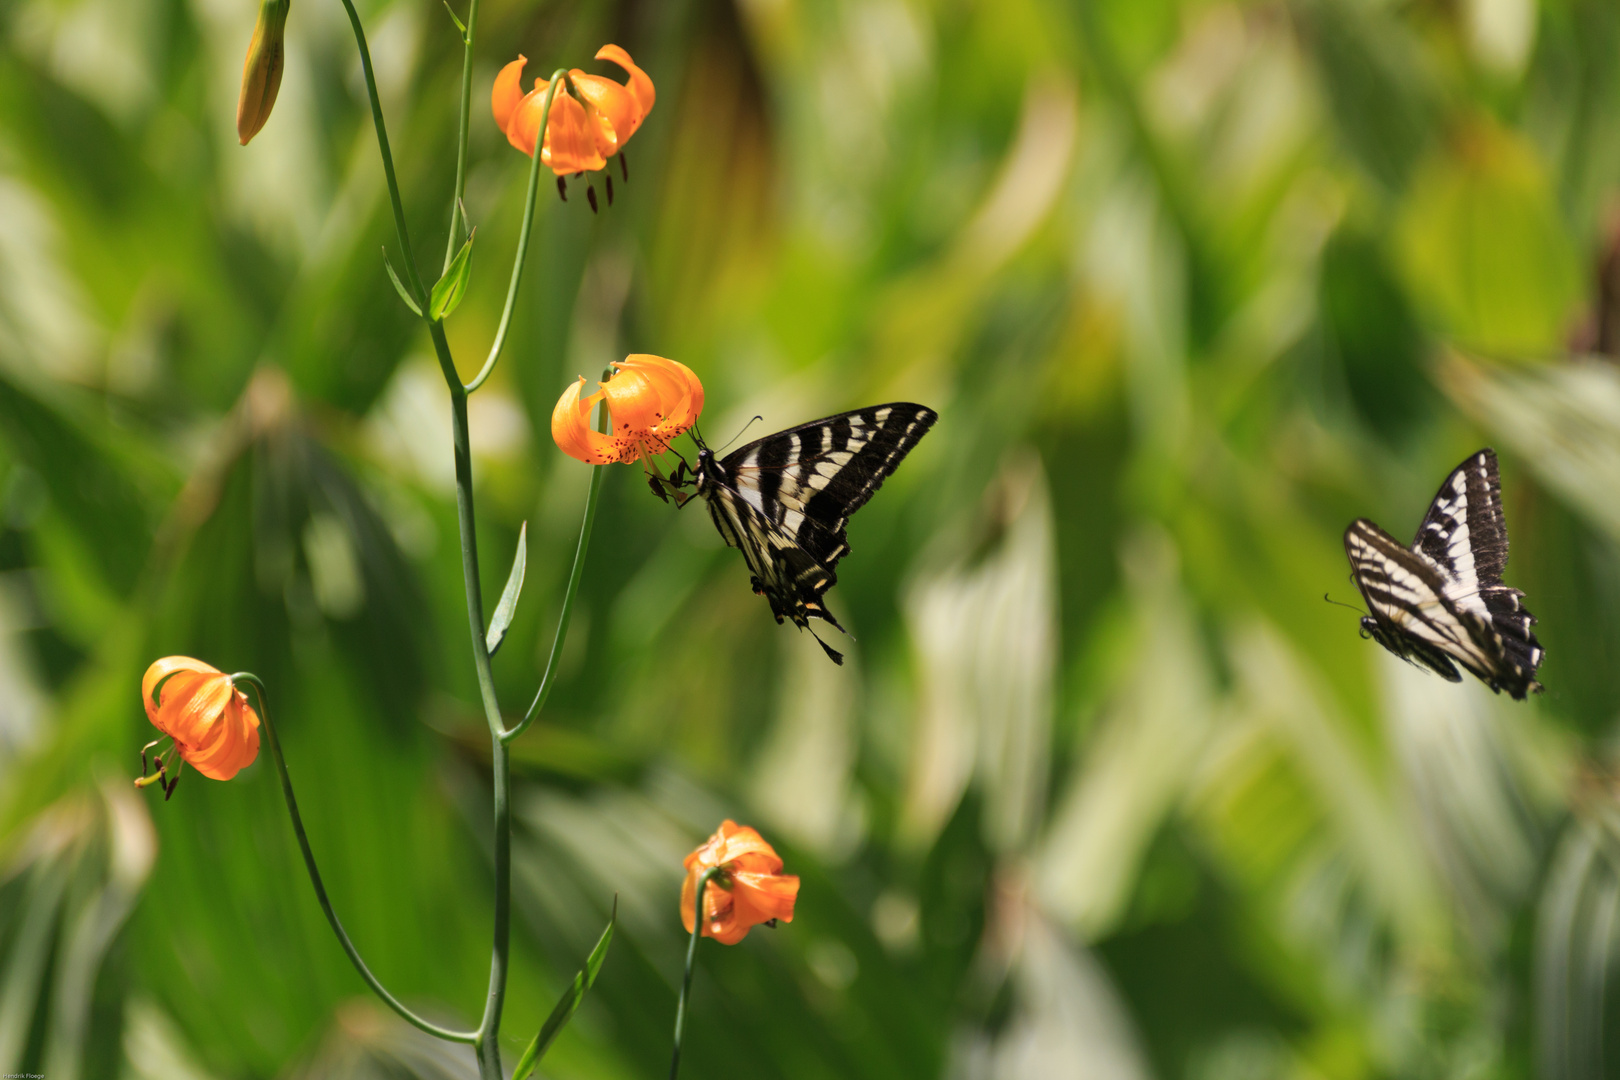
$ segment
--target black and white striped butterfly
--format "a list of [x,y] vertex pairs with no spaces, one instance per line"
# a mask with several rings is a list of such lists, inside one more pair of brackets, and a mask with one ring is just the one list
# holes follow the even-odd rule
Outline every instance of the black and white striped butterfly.
[[[938,419],[934,411],[919,405],[901,402],[868,407],[817,420],[761,438],[720,459],[693,433],[699,452],[691,477],[725,543],[742,550],[755,592],[766,596],[778,624],[789,619],[802,629],[815,617],[845,632],[823,603],[824,593],[836,583],[835,565],[849,552],[845,526]],[[669,482],[677,487],[686,484],[684,461]],[[833,662],[843,663],[841,654],[816,638]]]
[[1505,690],[1517,700],[1543,688],[1533,677],[1544,655],[1531,628],[1536,620],[1520,603],[1522,592],[1501,583],[1509,550],[1496,455],[1488,447],[1470,456],[1451,473],[1435,497],[1410,549],[1368,519],[1358,519],[1347,528],[1344,540],[1355,580],[1372,614],[1361,618],[1362,632],[1398,656],[1455,682],[1462,681],[1453,660],[1497,691]]

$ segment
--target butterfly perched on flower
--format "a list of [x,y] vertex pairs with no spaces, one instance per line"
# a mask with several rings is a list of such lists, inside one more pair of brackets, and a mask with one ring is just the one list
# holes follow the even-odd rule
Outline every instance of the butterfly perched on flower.
[[1361,619],[1362,631],[1394,654],[1454,682],[1462,681],[1455,664],[1461,664],[1498,693],[1504,689],[1517,700],[1543,688],[1533,677],[1545,654],[1531,628],[1537,620],[1521,605],[1522,592],[1501,582],[1509,550],[1496,455],[1488,448],[1471,455],[1450,474],[1431,503],[1412,546],[1408,548],[1367,518],[1355,520],[1346,530],[1344,542],[1356,582],[1371,613]]
[[[755,592],[765,596],[778,623],[789,620],[804,630],[813,617],[847,633],[825,606],[823,596],[836,582],[835,566],[849,551],[846,522],[866,502],[939,418],[933,409],[901,401],[841,413],[769,435],[744,446],[721,459],[693,432],[699,451],[688,481],[684,461],[669,482],[677,489],[692,482],[726,544],[742,550]],[[833,662],[843,664],[842,655],[816,637]]]

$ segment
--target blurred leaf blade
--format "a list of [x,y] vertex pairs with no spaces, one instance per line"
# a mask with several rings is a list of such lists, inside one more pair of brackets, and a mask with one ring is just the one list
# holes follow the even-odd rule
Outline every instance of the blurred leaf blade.
[[513,1080],[525,1080],[534,1070],[562,1029],[567,1024],[594,983],[605,959],[612,939],[617,917],[617,897],[608,923],[588,957],[584,968],[578,972],[514,1067]]

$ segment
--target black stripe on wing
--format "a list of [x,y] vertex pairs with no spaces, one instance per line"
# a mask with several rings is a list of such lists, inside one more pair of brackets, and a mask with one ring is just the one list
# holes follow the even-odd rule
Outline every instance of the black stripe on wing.
[[[849,551],[845,526],[938,419],[932,410],[910,403],[888,403],[824,418],[758,439],[717,462],[700,461],[699,489],[724,540],[743,551],[756,591],[766,596],[778,621],[789,619],[803,629],[816,617],[843,631],[823,602],[824,593],[836,582],[835,566]],[[821,641],[829,657],[842,664],[842,656]]]
[[1543,653],[1530,628],[1536,620],[1520,605],[1521,592],[1501,583],[1508,550],[1495,454],[1487,449],[1470,456],[1450,474],[1432,503],[1411,549],[1365,518],[1352,523],[1343,538],[1356,580],[1371,614],[1363,623],[1364,630],[1395,654],[1452,679],[1456,673],[1450,661],[1456,661],[1489,685],[1520,699],[1540,685],[1533,678]]
[[1445,597],[1446,578],[1441,570],[1421,554],[1408,548],[1368,519],[1359,519],[1347,529],[1344,540],[1357,584],[1372,615],[1363,627],[1382,645],[1400,657],[1425,666],[1451,681],[1461,680],[1450,660],[1454,659],[1485,679],[1489,677],[1490,657],[1478,639],[1477,629]]
[[1498,463],[1494,452],[1487,448],[1473,455],[1456,467],[1436,493],[1412,546],[1438,564],[1465,589],[1473,590],[1501,585],[1507,558],[1508,542],[1500,495]]
[[916,404],[900,402],[868,407],[817,420],[765,437],[730,454],[718,464],[719,478],[805,548],[812,558],[831,571],[849,551],[846,532],[847,520],[862,507],[938,419],[935,411]]

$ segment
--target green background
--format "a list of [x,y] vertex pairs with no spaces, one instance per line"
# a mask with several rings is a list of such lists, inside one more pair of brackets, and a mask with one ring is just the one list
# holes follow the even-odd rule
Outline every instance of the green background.
[[[505,1047],[514,1061],[618,904],[619,930],[597,986],[542,1067],[553,1078],[662,1076],[684,946],[677,909],[682,857],[728,816],[760,828],[803,881],[794,922],[701,950],[684,1063],[704,1077],[1278,1078],[1620,1077],[1620,1004],[1603,994],[1620,941],[1620,814],[1614,755],[1620,674],[1620,369],[1620,20],[1607,0],[997,0],[690,0],[632,3],[484,0],[477,53],[466,212],[479,229],[469,296],[447,325],[466,378],[489,348],[515,243],[528,165],[490,122],[487,89],[507,59],[620,75],[589,58],[605,40],[625,45],[659,89],[610,210],[546,185],[506,358],[471,404],[482,566],[492,602],[527,521],[528,584],[494,674],[510,717],[526,707],[548,650],[590,473],[550,442],[549,411],[566,383],[632,351],[678,358],[703,378],[711,444],[890,399],[934,406],[940,423],[857,519],[830,606],[854,635],[837,670],[807,636],[775,623],[703,513],[651,499],[637,467],[611,468],[556,694],[515,750],[515,948]],[[475,1022],[487,979],[490,898],[488,757],[461,600],[446,397],[426,336],[387,283],[381,248],[399,258],[352,40],[333,0],[294,4],[282,95],[264,132],[242,149],[232,123],[252,0],[0,0],[0,1070],[67,1079],[474,1075],[470,1051],[429,1042],[372,1002],[327,929],[302,870],[267,754],[229,784],[188,775],[170,802],[130,787],[149,729],[137,689],[151,659],[181,653],[263,676],[336,909],[384,983],[447,1024]],[[1539,618],[1547,693],[1525,704],[1422,674],[1358,637],[1340,537],[1358,515],[1410,536],[1446,471],[1483,444],[1498,449],[1513,552],[1507,575]],[[423,271],[443,250],[453,172],[460,43],[438,0],[362,3]]]

